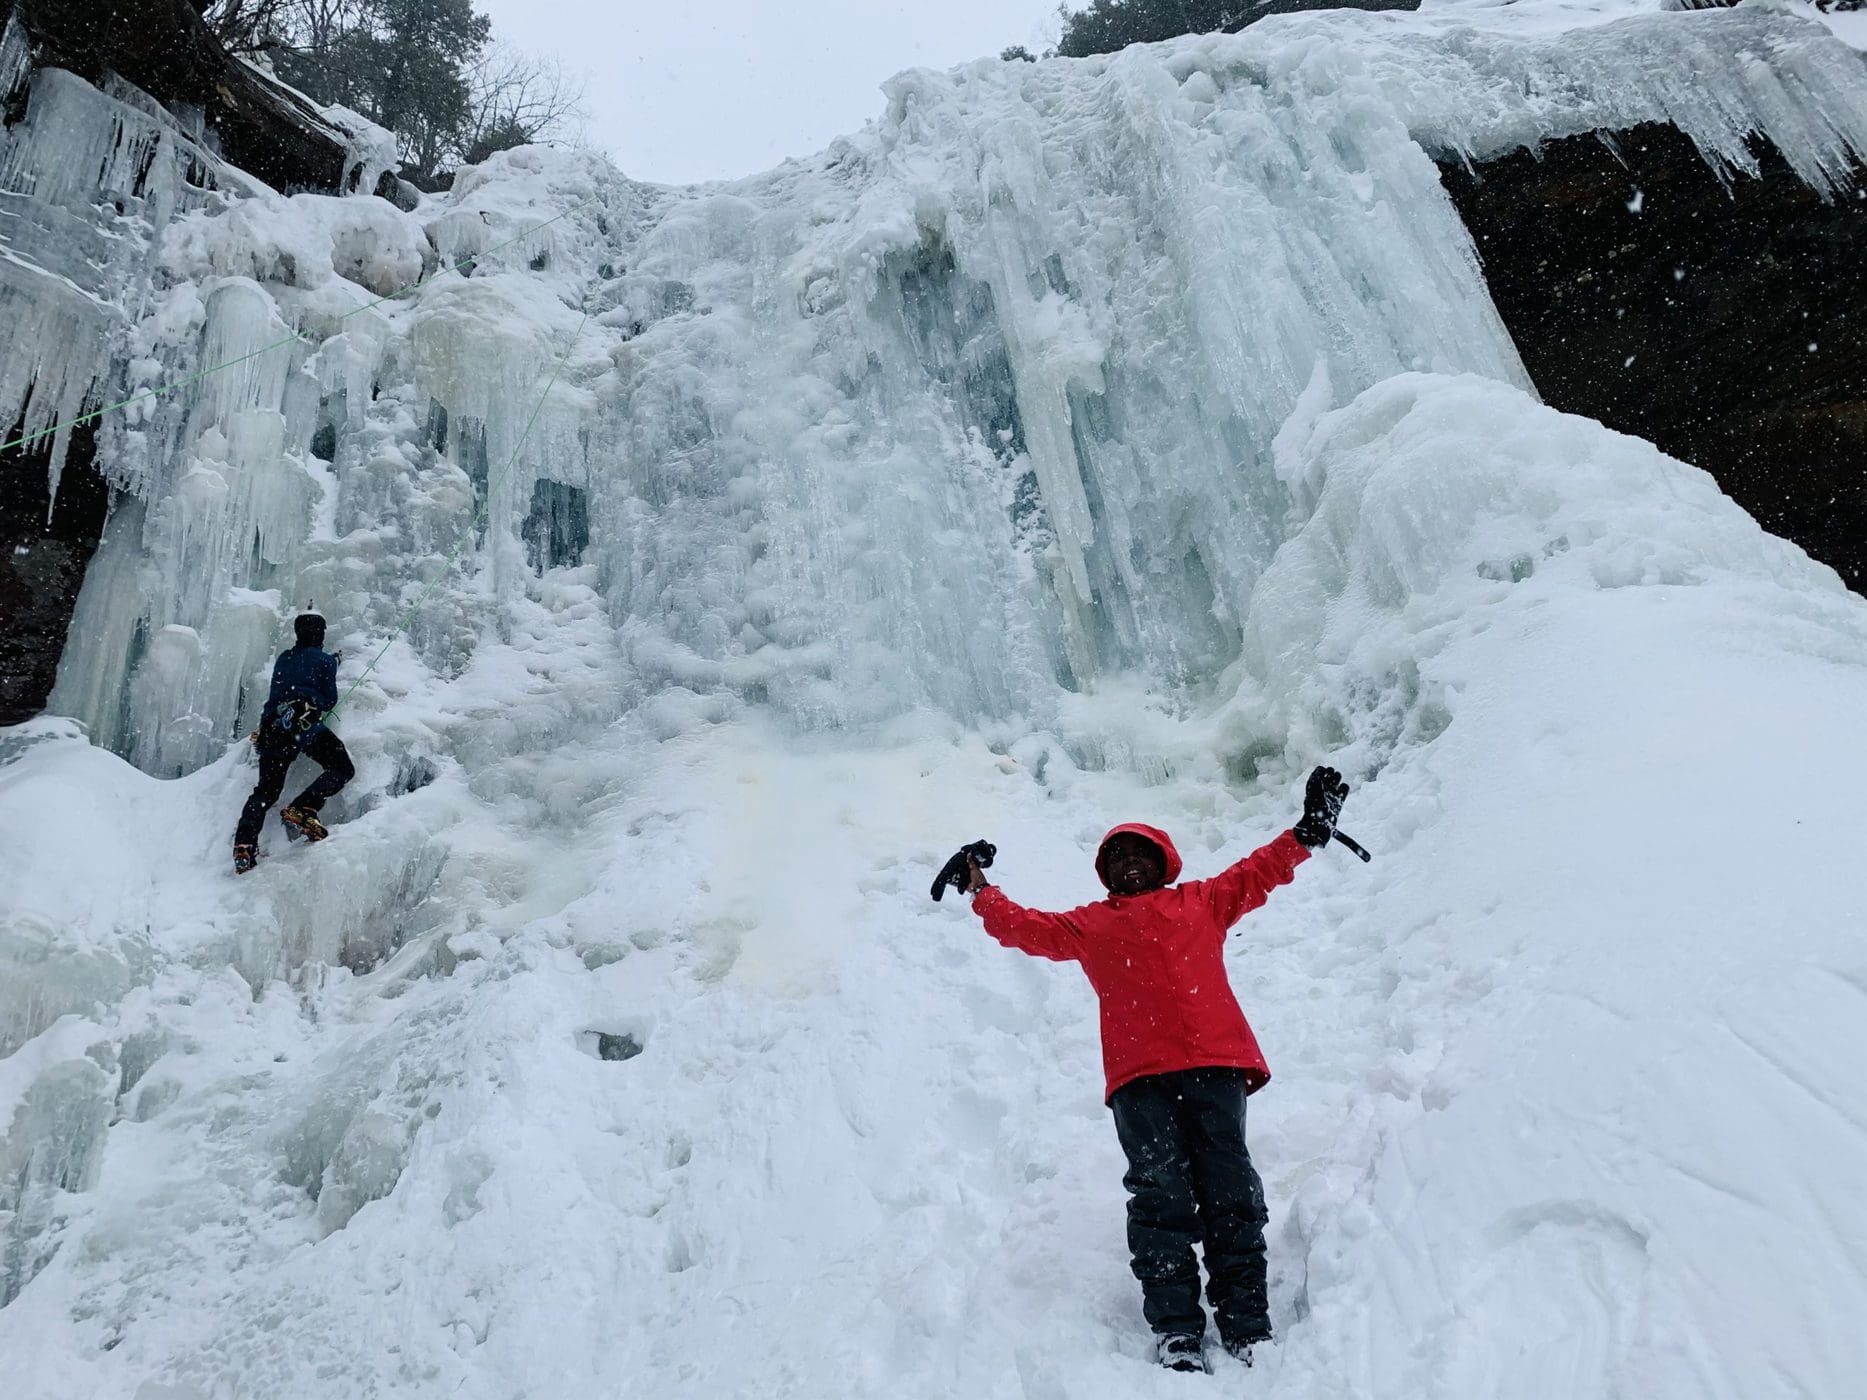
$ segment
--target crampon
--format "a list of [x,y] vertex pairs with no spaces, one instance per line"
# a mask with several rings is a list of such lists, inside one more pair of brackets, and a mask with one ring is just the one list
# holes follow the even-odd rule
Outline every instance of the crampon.
[[296,806],[284,808],[280,813],[280,820],[285,827],[289,838],[293,840],[303,839],[314,843],[326,839],[329,833],[316,814]]

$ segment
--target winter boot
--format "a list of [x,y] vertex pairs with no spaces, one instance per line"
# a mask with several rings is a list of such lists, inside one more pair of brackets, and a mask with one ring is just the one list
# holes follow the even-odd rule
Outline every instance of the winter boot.
[[233,849],[234,870],[236,875],[247,873],[257,865],[258,853],[256,845],[235,845]]
[[1163,1368],[1179,1372],[1196,1373],[1209,1373],[1209,1368],[1205,1361],[1201,1340],[1197,1337],[1184,1334],[1173,1334],[1160,1337],[1157,1343],[1157,1361]]
[[1252,1366],[1252,1347],[1265,1338],[1257,1339],[1228,1339],[1223,1341],[1222,1345],[1227,1354],[1248,1368]]
[[316,813],[297,806],[290,806],[280,811],[280,819],[286,828],[289,838],[295,840],[302,838],[312,843],[326,839],[329,834],[327,829],[318,818]]

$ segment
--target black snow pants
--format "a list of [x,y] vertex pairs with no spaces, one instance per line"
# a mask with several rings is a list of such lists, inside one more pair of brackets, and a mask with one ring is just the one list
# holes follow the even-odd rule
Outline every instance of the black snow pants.
[[355,768],[342,742],[328,729],[319,729],[300,745],[288,737],[277,739],[263,736],[259,746],[259,779],[242,812],[234,838],[235,846],[256,844],[266,812],[280,799],[291,764],[301,753],[317,762],[324,770],[290,805],[315,813],[354,776]]
[[1223,1067],[1204,1067],[1141,1077],[1124,1085],[1110,1099],[1118,1134],[1128,1160],[1128,1236],[1133,1272],[1143,1286],[1145,1318],[1157,1334],[1203,1336],[1206,1326],[1194,1241],[1203,1241],[1208,1295],[1222,1340],[1236,1346],[1270,1337],[1263,1227],[1267,1219],[1262,1184],[1245,1147],[1245,1082],[1242,1070]]

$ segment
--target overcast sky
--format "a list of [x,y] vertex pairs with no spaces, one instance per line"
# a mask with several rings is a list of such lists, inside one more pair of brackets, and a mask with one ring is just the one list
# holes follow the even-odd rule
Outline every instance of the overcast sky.
[[1035,51],[1055,41],[1057,0],[790,0],[712,0],[691,10],[678,0],[475,0],[493,20],[495,38],[540,54],[553,54],[588,77],[589,141],[609,152],[622,172],[636,179],[673,183],[740,176],[771,168],[786,157],[815,154],[837,136],[852,133],[884,109],[879,84],[906,67],[944,68],[1021,43]]

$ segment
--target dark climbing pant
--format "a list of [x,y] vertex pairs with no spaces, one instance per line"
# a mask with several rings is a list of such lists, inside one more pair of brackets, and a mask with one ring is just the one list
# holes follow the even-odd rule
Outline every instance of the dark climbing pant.
[[1270,1337],[1263,1228],[1267,1218],[1261,1182],[1245,1146],[1245,1079],[1240,1069],[1209,1067],[1145,1076],[1125,1084],[1110,1100],[1120,1141],[1127,1156],[1128,1236],[1133,1272],[1144,1288],[1144,1315],[1156,1334],[1203,1336],[1206,1322],[1193,1243],[1203,1241],[1208,1293],[1222,1341],[1236,1345]]
[[259,749],[260,779],[242,811],[234,839],[234,845],[255,845],[266,813],[280,798],[291,764],[301,753],[317,762],[325,770],[290,804],[315,813],[354,776],[355,768],[342,742],[329,729],[321,729],[304,741],[302,747],[288,739],[283,744],[262,742]]

